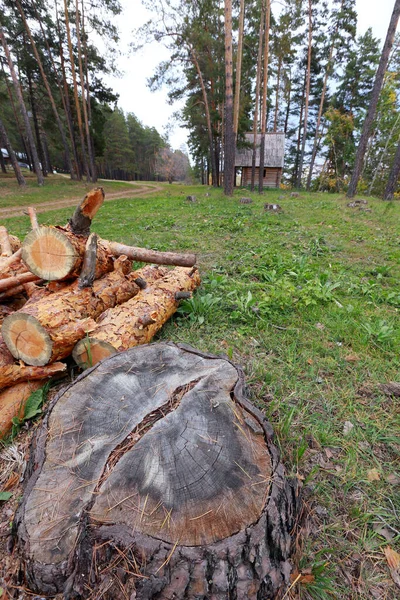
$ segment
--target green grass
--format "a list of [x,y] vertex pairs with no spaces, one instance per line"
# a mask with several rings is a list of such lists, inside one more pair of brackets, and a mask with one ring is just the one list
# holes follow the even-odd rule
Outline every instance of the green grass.
[[[61,175],[50,175],[46,178],[44,186],[39,186],[35,177],[29,171],[23,170],[27,183],[26,188],[20,188],[11,173],[6,175],[0,174],[0,208],[21,206],[50,201],[82,197],[94,186],[85,182],[72,181],[69,177],[65,177]],[[105,181],[100,180],[98,184],[104,187],[106,193],[125,191],[131,189],[132,185],[128,183]]]
[[[193,300],[182,303],[179,313],[163,329],[157,338],[189,343],[206,352],[223,352],[244,367],[251,400],[262,409],[272,423],[288,472],[302,481],[309,514],[303,534],[304,541],[300,568],[310,569],[316,580],[292,589],[301,599],[356,598],[399,598],[399,591],[391,579],[382,550],[388,544],[399,551],[399,491],[391,476],[400,471],[399,409],[395,399],[380,395],[377,383],[400,380],[400,242],[400,203],[368,199],[369,211],[347,208],[344,196],[301,193],[298,198],[290,198],[289,192],[267,191],[262,198],[254,193],[252,205],[240,205],[237,198],[250,192],[236,189],[234,199],[225,199],[220,191],[207,188],[164,185],[164,191],[152,197],[127,199],[105,204],[94,221],[93,230],[109,239],[160,250],[197,251],[203,283]],[[27,217],[5,220],[10,232],[23,237],[30,228]],[[71,214],[71,208],[38,216],[41,223],[64,223]],[[263,211],[263,203],[278,202],[284,210],[280,215]],[[379,480],[369,481],[370,469],[377,469]],[[342,430],[347,420],[354,426],[346,436]],[[188,194],[198,197],[195,203],[185,201]]]

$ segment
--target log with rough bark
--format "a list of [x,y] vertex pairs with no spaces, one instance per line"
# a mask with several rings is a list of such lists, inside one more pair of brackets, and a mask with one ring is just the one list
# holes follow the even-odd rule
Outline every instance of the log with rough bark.
[[12,355],[30,365],[39,366],[64,358],[70,354],[77,341],[85,336],[87,332],[96,327],[94,319],[107,309],[128,300],[140,290],[134,279],[139,276],[149,279],[156,279],[166,272],[156,267],[150,267],[135,273],[130,272],[131,262],[123,256],[115,262],[115,270],[94,282],[93,287],[80,289],[78,280],[52,294],[31,298],[20,310],[5,318],[2,325],[3,338]]
[[0,392],[0,440],[5,438],[10,434],[12,427],[12,421],[14,417],[22,418],[24,413],[26,402],[31,393],[43,386],[43,381],[28,381],[30,382],[19,383],[11,387]]
[[162,326],[176,311],[179,303],[176,298],[176,292],[193,291],[200,283],[200,278],[197,269],[193,268],[176,267],[163,277],[128,301],[107,311],[99,317],[97,327],[91,331],[90,336],[78,342],[73,351],[73,358],[81,368],[87,368],[94,365],[101,359],[117,351],[120,352],[137,345],[148,343]]
[[63,594],[63,599],[84,598],[155,600],[167,599],[206,600],[265,600],[282,597],[290,582],[291,565],[290,558],[299,501],[296,483],[288,480],[273,441],[273,430],[260,411],[245,398],[243,372],[225,358],[204,354],[190,347],[161,343],[137,347],[120,354],[115,354],[81,375],[74,384],[59,394],[51,404],[43,425],[36,438],[29,468],[31,473],[14,520],[16,540],[22,556],[21,572],[27,577],[21,584],[40,595]]
[[[26,237],[22,246],[22,260],[31,272],[44,279],[50,281],[78,277],[82,267],[85,251],[87,237],[75,234],[67,228],[59,227],[40,227],[30,232]],[[112,270],[113,266],[112,256],[100,246],[97,253],[96,278]]]
[[49,365],[43,366],[29,366],[17,364],[13,364],[0,366],[0,389],[20,383],[32,380],[42,380],[54,376],[54,375],[66,372],[67,367],[65,363],[60,362],[56,362]]
[[[22,259],[31,272],[48,281],[77,277],[81,270],[85,254],[87,237],[81,235],[77,235],[65,228],[59,227],[41,227],[27,234],[22,247]],[[193,266],[196,261],[196,256],[192,254],[182,254],[170,252],[161,252],[119,244],[105,240],[100,240],[97,246],[96,279],[102,274],[112,269],[112,256],[127,255],[131,260],[164,265],[170,265]]]

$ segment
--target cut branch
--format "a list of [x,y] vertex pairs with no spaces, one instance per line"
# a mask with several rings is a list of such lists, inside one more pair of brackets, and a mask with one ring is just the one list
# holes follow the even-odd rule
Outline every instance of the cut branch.
[[80,205],[76,209],[72,217],[69,221],[68,227],[73,234],[89,236],[91,223],[95,215],[103,204],[105,196],[103,188],[99,187],[93,189],[86,194]]
[[89,237],[86,244],[85,252],[82,269],[79,279],[79,288],[91,287],[95,279],[96,270],[97,250],[97,244],[98,238],[96,234],[92,233]]
[[119,256],[123,254],[127,256],[132,260],[163,265],[173,265],[187,267],[195,266],[196,261],[196,254],[185,254],[170,252],[160,252],[143,248],[131,246],[127,246],[116,242],[110,242],[102,239],[100,242],[113,256]]
[[21,285],[28,282],[37,281],[40,279],[37,275],[29,272],[26,272],[12,277],[8,277],[0,280],[0,292],[7,290],[16,286]]

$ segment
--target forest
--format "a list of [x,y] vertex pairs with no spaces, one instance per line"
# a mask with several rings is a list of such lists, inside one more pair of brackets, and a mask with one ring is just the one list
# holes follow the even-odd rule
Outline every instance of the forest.
[[[132,113],[125,114],[118,105],[118,96],[103,81],[105,75],[118,69],[118,31],[113,22],[122,9],[118,0],[65,0],[48,3],[43,0],[3,0],[0,21],[0,71],[1,144],[10,163],[13,152],[37,174],[39,183],[51,171],[69,173],[72,178],[94,181],[98,178],[182,181],[190,175],[201,182],[223,187],[231,195],[235,147],[246,147],[245,134],[276,132],[284,132],[286,141],[283,186],[310,190],[369,194],[391,198],[396,193],[400,156],[398,145],[400,133],[400,37],[395,36],[400,10],[400,1],[396,1],[385,41],[375,38],[371,29],[357,36],[356,0],[285,0],[271,7],[271,0],[213,2],[209,0],[142,2],[153,13],[149,22],[133,32],[132,52],[155,39],[170,52],[147,81],[152,91],[167,85],[170,103],[182,98],[185,104],[176,119],[189,130],[189,146],[194,168],[183,151],[171,149],[166,136],[144,124]],[[1,153],[2,172],[8,168]]]

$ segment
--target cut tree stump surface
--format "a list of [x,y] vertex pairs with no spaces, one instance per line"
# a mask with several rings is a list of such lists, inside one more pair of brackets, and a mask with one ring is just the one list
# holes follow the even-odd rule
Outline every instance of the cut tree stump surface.
[[[131,571],[136,571],[125,589],[134,589],[137,599],[158,598],[258,598],[273,598],[289,584],[291,536],[295,521],[297,498],[295,485],[285,479],[284,470],[272,441],[272,429],[260,412],[244,398],[242,372],[225,358],[201,353],[187,346],[161,343],[142,346],[109,357],[87,371],[55,398],[37,438],[31,462],[32,473],[16,516],[17,534],[29,585],[40,594],[64,593],[66,597],[88,597],[90,590],[101,584],[101,557],[112,565],[112,559],[101,554],[109,543],[115,553],[132,553]],[[122,598],[119,586],[103,598]]]

